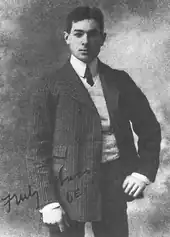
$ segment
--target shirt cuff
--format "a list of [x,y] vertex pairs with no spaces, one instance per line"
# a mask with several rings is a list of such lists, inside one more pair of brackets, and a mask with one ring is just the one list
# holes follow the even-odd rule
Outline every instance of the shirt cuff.
[[134,172],[131,174],[131,175],[136,178],[139,179],[147,184],[147,185],[151,183],[149,179],[144,175]]
[[48,211],[52,209],[55,209],[61,206],[60,205],[58,202],[52,202],[54,203],[50,203],[46,205],[41,209],[38,211],[41,213]]

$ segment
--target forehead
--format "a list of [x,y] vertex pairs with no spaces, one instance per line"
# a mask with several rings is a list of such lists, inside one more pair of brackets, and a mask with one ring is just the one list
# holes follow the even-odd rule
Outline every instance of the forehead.
[[82,20],[77,22],[72,22],[72,25],[71,32],[79,30],[87,32],[92,30],[96,30],[100,31],[100,27],[97,21],[93,19],[84,19],[86,20]]

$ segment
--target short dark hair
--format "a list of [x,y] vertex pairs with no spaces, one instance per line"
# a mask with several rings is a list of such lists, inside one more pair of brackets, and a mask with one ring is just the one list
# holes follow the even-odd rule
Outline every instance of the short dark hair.
[[99,8],[94,7],[90,8],[89,6],[81,6],[76,8],[68,14],[66,21],[66,32],[69,33],[70,33],[72,27],[72,23],[75,22],[81,21],[87,19],[92,19],[96,20],[96,21],[99,25],[101,32],[105,31],[104,30],[104,18],[103,14]]

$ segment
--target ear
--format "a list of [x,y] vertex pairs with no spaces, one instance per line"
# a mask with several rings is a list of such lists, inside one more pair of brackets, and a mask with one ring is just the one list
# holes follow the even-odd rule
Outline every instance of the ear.
[[103,45],[106,39],[107,34],[104,32],[102,36],[102,45]]
[[103,41],[105,42],[107,34],[105,32],[103,35]]
[[69,45],[69,33],[65,31],[64,32],[64,39],[67,45],[68,43]]

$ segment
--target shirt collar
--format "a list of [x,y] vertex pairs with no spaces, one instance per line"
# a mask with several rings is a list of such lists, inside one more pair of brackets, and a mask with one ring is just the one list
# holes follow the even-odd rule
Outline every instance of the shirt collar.
[[[86,68],[86,64],[78,59],[73,55],[71,55],[70,62],[72,66],[76,72],[80,77],[84,77]],[[90,70],[91,72],[93,77],[95,77],[98,73],[98,68],[97,70],[98,64],[98,59],[96,58],[89,64]]]

